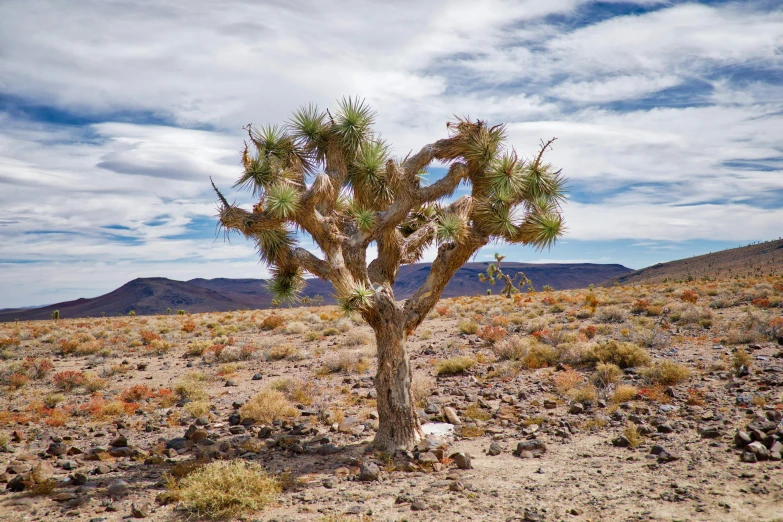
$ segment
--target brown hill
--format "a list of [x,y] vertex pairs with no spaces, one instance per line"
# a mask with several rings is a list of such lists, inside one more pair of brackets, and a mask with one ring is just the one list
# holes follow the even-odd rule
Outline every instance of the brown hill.
[[[271,298],[264,288],[262,279],[194,279],[186,282],[160,278],[138,278],[107,294],[93,298],[84,298],[37,308],[0,310],[0,321],[49,319],[54,310],[58,310],[63,318],[111,316],[128,313],[132,310],[139,315],[165,314],[169,307],[173,311],[181,309],[191,313],[266,308],[271,306]],[[547,285],[559,290],[586,287],[629,272],[629,268],[619,265],[585,264],[533,264],[508,262],[503,264],[505,270],[511,274],[521,270],[531,279],[538,290]],[[486,294],[487,289],[500,290],[500,286],[494,288],[478,279],[478,273],[486,271],[488,263],[468,263],[460,269],[445,290],[444,297]],[[402,267],[394,289],[398,298],[409,298],[425,280],[430,269],[429,262]],[[319,293],[327,303],[334,302],[332,284],[316,279],[310,279],[303,295],[311,297]]]
[[655,265],[619,276],[607,283],[612,285],[615,281],[621,284],[646,283],[659,283],[667,279],[673,281],[683,281],[694,279],[742,276],[756,276],[783,273],[783,240],[779,239],[746,246]]

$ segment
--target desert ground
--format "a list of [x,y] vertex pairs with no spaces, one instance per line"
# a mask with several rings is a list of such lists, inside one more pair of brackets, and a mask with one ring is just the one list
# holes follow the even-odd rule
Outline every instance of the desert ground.
[[546,521],[783,521],[783,317],[783,277],[767,276],[519,293],[509,299],[495,295],[443,299],[407,343],[414,370],[413,390],[428,437],[412,451],[388,455],[367,450],[378,422],[374,398],[374,340],[370,328],[332,306],[178,315],[104,317],[0,324],[0,483],[0,520],[72,520],[76,521],[233,519],[259,521],[541,520]]

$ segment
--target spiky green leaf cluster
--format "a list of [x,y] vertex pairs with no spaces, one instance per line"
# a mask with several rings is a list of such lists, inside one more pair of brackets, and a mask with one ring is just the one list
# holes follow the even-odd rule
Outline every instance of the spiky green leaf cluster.
[[289,183],[276,183],[268,188],[266,195],[266,207],[272,216],[278,219],[285,220],[292,219],[296,213],[298,209],[300,198],[300,194],[296,187]]
[[370,287],[366,287],[364,283],[359,283],[351,289],[347,295],[341,296],[338,297],[338,303],[345,312],[348,313],[370,306],[375,291]]
[[301,270],[297,268],[291,269],[286,269],[276,268],[272,270],[272,276],[266,284],[267,291],[276,299],[286,303],[295,303],[300,299],[301,293],[305,285]]
[[348,97],[341,100],[338,104],[338,109],[334,121],[334,132],[340,144],[347,153],[347,157],[352,157],[372,135],[372,127],[375,117],[375,113],[364,101],[357,98]]
[[436,236],[439,243],[450,242],[458,243],[462,240],[467,231],[467,225],[462,217],[454,213],[447,213],[440,217],[436,224]]

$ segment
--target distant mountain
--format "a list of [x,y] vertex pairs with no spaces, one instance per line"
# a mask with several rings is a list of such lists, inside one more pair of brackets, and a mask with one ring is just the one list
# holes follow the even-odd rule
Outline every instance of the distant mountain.
[[[93,298],[86,298],[30,309],[0,310],[0,321],[49,319],[54,310],[59,310],[61,318],[97,317],[104,313],[108,316],[124,315],[133,310],[139,315],[165,314],[168,307],[175,311],[181,309],[194,313],[201,312],[267,308],[271,305],[271,298],[264,289],[262,279],[194,279],[186,282],[160,278],[138,278],[107,294]],[[524,272],[538,290],[547,285],[557,289],[579,288],[603,282],[630,272],[629,268],[615,264],[536,264],[504,262],[502,267],[509,273]],[[486,271],[488,263],[468,263],[458,271],[445,289],[443,296],[484,295],[489,288],[496,292],[503,288],[500,282],[494,287],[478,280],[478,274]],[[428,275],[431,266],[428,262],[401,267],[394,289],[396,297],[403,299],[412,296]],[[334,302],[332,284],[316,279],[309,279],[303,295],[311,297],[320,293],[327,303]]]
[[766,275],[771,273],[780,274],[783,270],[783,240],[775,240],[746,246],[664,263],[660,263],[646,268],[621,275],[607,282],[612,285],[615,281],[621,284],[648,283],[659,283],[666,279],[675,280],[700,279],[706,276],[710,278],[723,277],[728,277],[736,275]]

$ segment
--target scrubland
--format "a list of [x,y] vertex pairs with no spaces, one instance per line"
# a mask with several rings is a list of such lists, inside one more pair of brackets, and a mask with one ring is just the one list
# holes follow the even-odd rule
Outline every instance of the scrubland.
[[11,520],[118,520],[130,517],[158,520],[211,518],[255,520],[783,520],[783,423],[783,277],[767,276],[515,294],[510,300],[497,295],[443,299],[407,343],[414,369],[413,390],[423,423],[448,423],[454,435],[427,439],[414,451],[389,455],[367,450],[377,425],[373,384],[375,366],[373,333],[359,318],[347,317],[333,306],[197,314],[73,319],[0,324],[0,480],[7,487],[0,497],[0,518]]

